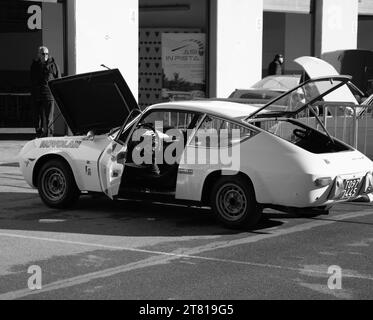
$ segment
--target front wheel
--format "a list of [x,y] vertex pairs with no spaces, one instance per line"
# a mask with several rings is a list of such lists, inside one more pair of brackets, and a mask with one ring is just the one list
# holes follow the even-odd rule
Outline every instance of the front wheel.
[[230,176],[225,177],[223,176],[217,181],[212,190],[210,200],[212,208],[218,219],[221,222],[226,226],[232,228],[252,228],[257,224],[261,216],[261,210],[256,201],[255,194],[252,184],[245,181],[242,177],[236,176],[237,177]]
[[38,177],[38,188],[39,194],[43,202],[48,206],[54,208],[66,208],[71,206],[78,200],[80,193],[75,181],[73,174],[69,166],[61,160],[52,160],[45,163],[40,170]]

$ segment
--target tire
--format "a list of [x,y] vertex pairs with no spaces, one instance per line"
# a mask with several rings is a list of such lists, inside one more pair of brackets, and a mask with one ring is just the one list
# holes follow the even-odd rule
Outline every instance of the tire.
[[251,183],[247,183],[241,176],[221,176],[215,184],[211,192],[210,201],[213,211],[219,221],[229,228],[252,228],[256,226],[261,216],[262,210],[256,201],[254,189]]
[[79,199],[80,192],[77,186],[72,172],[69,166],[64,162],[60,160],[50,160],[43,165],[38,175],[38,189],[40,197],[45,204],[50,207],[59,209],[71,207]]

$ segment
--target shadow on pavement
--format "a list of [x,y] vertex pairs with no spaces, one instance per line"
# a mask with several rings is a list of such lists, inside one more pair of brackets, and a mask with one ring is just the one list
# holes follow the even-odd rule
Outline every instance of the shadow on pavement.
[[102,197],[82,196],[76,206],[69,210],[58,210],[49,208],[44,205],[37,194],[23,193],[0,193],[0,229],[7,230],[19,230],[88,234],[95,235],[144,237],[165,237],[226,235],[247,233],[252,234],[266,234],[270,232],[265,230],[284,224],[280,221],[272,220],[267,217],[263,218],[254,230],[236,230],[228,229],[216,222],[211,210],[193,207],[177,206],[137,201],[112,201],[103,196]]

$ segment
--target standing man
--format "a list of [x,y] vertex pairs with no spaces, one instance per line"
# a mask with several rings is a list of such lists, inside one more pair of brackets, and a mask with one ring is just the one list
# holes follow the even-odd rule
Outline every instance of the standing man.
[[277,54],[274,59],[269,65],[268,70],[268,75],[280,75],[284,74],[283,67],[284,62],[284,58],[282,54]]
[[60,73],[59,68],[53,57],[50,57],[48,48],[43,46],[38,49],[38,57],[32,62],[31,69],[32,99],[34,110],[34,124],[37,137],[47,137],[50,119],[50,115],[54,104],[54,100],[48,85],[48,81],[55,79],[60,77]]

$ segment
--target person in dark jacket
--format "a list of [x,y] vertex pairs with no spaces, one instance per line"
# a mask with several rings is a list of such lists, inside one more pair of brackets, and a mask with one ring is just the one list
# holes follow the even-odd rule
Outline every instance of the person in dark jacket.
[[281,75],[285,72],[283,70],[284,58],[282,54],[277,54],[274,59],[269,65],[268,70],[268,75]]
[[52,133],[48,131],[51,111],[52,111],[54,104],[54,99],[48,86],[48,81],[59,78],[60,76],[60,71],[58,66],[53,57],[50,57],[48,48],[43,46],[38,49],[38,58],[33,61],[31,67],[32,100],[34,108],[34,124],[37,137],[45,137]]

